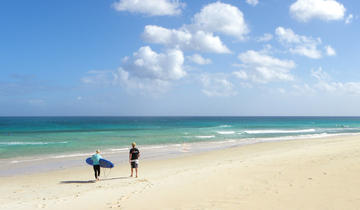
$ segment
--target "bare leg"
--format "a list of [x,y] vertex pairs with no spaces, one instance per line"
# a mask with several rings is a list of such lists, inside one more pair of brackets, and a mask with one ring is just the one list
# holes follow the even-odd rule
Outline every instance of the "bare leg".
[[130,177],[133,177],[133,168],[131,166],[131,173]]
[[138,168],[135,168],[136,176],[137,179],[138,177]]

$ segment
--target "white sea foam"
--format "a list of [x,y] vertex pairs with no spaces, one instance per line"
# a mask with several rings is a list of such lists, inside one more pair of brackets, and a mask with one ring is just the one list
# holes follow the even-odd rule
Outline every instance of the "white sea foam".
[[167,145],[159,145],[157,146],[148,146],[141,148],[144,149],[158,149],[167,147]]
[[220,125],[219,127],[225,128],[232,127],[231,125]]
[[275,133],[273,134],[278,133],[308,133],[317,131],[314,129],[310,129],[294,130],[274,130],[268,129],[270,130],[245,130],[244,133],[251,134],[264,134]]
[[[167,147],[167,145],[147,145],[149,146],[144,146],[140,149],[150,150],[155,149],[159,149]],[[109,149],[109,151],[114,152],[128,151],[130,149],[126,147],[127,148],[115,148]]]
[[305,139],[322,138],[340,136],[347,136],[360,135],[360,133],[328,133],[324,132],[326,133],[308,134],[293,136],[276,137],[266,138],[249,138],[253,140],[266,141],[273,141],[290,140]]
[[55,155],[53,156],[44,156],[41,158],[36,158],[16,160],[12,160],[11,163],[15,164],[16,163],[33,162],[36,161],[40,161],[52,159],[59,159],[68,158],[77,157],[88,156],[92,154],[93,153],[74,153],[72,154]]
[[216,138],[215,137],[214,135],[210,135],[208,136],[195,136],[195,138],[204,139]]
[[15,163],[29,162],[34,161],[40,161],[45,159],[47,158],[36,158],[32,159],[28,159],[16,160],[11,161],[10,163],[14,164]]
[[76,157],[80,157],[85,156],[92,155],[92,153],[77,153],[73,154],[70,154],[58,155],[50,157],[50,158],[55,159],[63,158]]
[[56,144],[64,144],[69,143],[65,141],[63,142],[0,142],[0,145],[10,145],[8,146],[15,145],[41,145]]
[[216,141],[210,142],[213,144],[218,144],[233,143],[237,141],[238,140],[232,139],[228,139],[230,140],[220,141]]
[[115,151],[113,152],[118,151],[126,151],[130,149],[128,148],[113,148],[115,149],[110,149],[110,151]]
[[224,135],[228,135],[235,134],[235,131],[217,131],[218,134]]

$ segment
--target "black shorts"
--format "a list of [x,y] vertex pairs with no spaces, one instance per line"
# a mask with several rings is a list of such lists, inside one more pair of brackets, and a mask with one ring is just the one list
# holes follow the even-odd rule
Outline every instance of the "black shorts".
[[131,168],[138,168],[138,161],[132,161],[131,164]]

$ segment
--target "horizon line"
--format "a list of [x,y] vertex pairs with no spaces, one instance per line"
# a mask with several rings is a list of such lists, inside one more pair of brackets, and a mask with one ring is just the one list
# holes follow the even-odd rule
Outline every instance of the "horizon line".
[[359,115],[7,115],[9,116],[4,115],[0,117],[0,118],[11,117],[360,117]]

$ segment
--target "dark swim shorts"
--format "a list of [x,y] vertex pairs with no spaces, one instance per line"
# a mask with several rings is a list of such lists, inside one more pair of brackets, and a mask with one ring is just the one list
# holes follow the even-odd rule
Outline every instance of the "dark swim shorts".
[[138,168],[138,161],[131,161],[131,168]]

